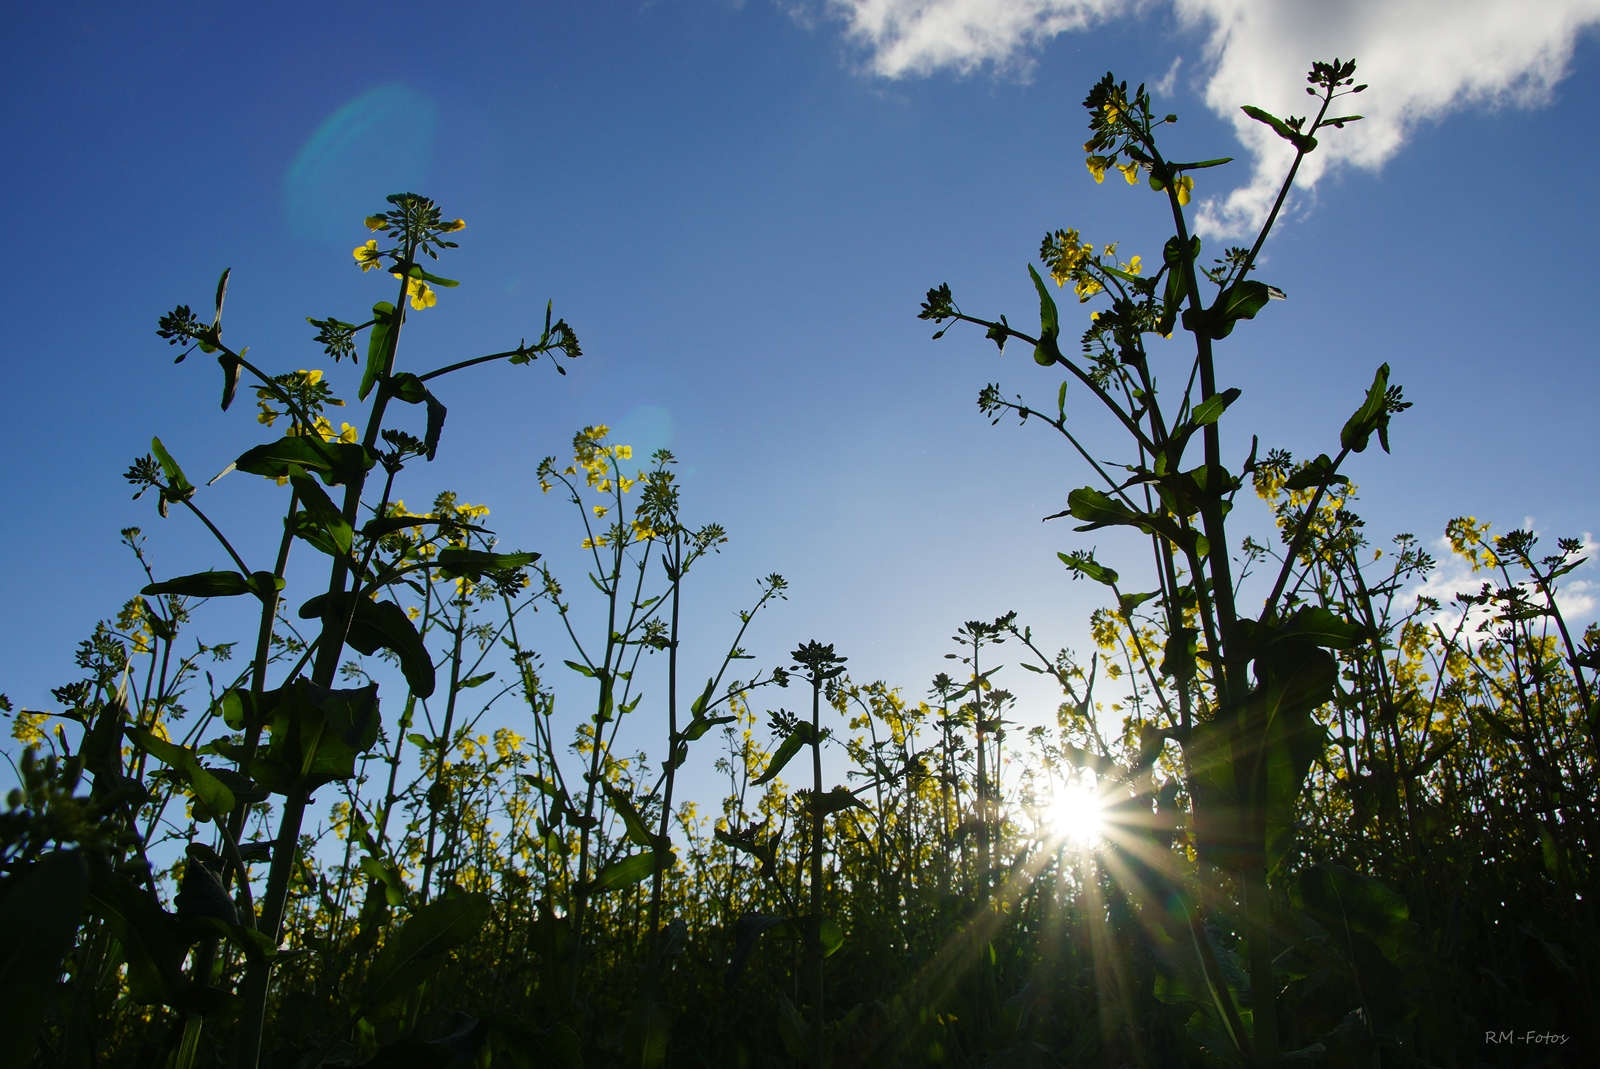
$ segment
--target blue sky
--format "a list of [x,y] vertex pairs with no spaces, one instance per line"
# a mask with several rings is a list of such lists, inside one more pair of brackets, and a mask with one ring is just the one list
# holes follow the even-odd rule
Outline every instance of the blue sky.
[[[303,317],[355,317],[389,291],[352,267],[360,216],[401,186],[431,195],[470,224],[442,272],[464,281],[407,328],[419,370],[536,336],[547,298],[578,331],[587,353],[559,380],[545,367],[484,369],[448,380],[439,394],[452,411],[438,462],[408,470],[402,496],[415,503],[446,487],[488,506],[506,544],[545,551],[577,586],[575,517],[536,487],[532,469],[582,425],[606,421],[641,447],[669,444],[682,460],[689,517],[723,522],[733,539],[690,596],[705,659],[768,571],[790,579],[790,600],[756,626],[750,645],[767,664],[807,638],[836,642],[858,679],[882,678],[921,694],[961,621],[1016,609],[1050,645],[1083,647],[1096,591],[1067,581],[1054,551],[1094,545],[1110,560],[1139,560],[1138,545],[1041,521],[1091,476],[1041,427],[989,426],[973,403],[985,382],[1050,400],[1060,379],[959,329],[937,343],[914,314],[927,287],[949,281],[966,309],[1031,321],[1027,265],[1045,230],[1068,226],[1151,259],[1167,236],[1154,195],[1091,179],[1082,164],[1083,93],[1102,73],[1166,84],[1178,152],[1241,157],[1201,178],[1217,226],[1248,217],[1260,145],[1218,100],[1282,107],[1312,58],[1372,54],[1371,127],[1323,153],[1330,164],[1272,242],[1262,276],[1290,294],[1226,343],[1218,378],[1245,391],[1229,415],[1230,455],[1244,456],[1251,433],[1303,456],[1329,449],[1377,365],[1387,360],[1415,407],[1395,421],[1392,457],[1372,449],[1351,467],[1375,543],[1403,530],[1435,539],[1450,516],[1472,513],[1503,530],[1529,520],[1549,539],[1599,530],[1594,306],[1600,69],[1592,3],[1552,3],[1523,18],[1511,3],[1436,4],[1070,3],[1054,0],[849,0],[795,7],[758,0],[523,4],[47,5],[14,10],[0,50],[0,187],[10,211],[8,313],[0,324],[0,415],[7,437],[2,691],[35,708],[72,675],[71,646],[141,584],[116,531],[140,524],[163,575],[225,564],[184,516],[160,521],[149,498],[132,503],[120,473],[156,434],[202,479],[265,436],[244,404],[219,412],[217,369],[204,360],[174,366],[154,322],[176,303],[205,306],[220,269],[232,266],[227,333],[273,369],[327,367]],[[204,495],[248,555],[265,558],[277,524],[258,480],[232,475]],[[221,608],[198,625],[215,642],[230,623]],[[349,366],[328,372],[346,397],[355,393]],[[1042,720],[1054,707],[1038,695],[1023,716]]]

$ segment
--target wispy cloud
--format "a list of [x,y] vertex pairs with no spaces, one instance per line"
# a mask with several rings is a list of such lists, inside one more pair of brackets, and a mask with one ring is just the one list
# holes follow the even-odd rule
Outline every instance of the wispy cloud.
[[[1579,33],[1600,21],[1600,0],[1453,0],[1323,0],[1313,3],[1286,3],[1281,0],[1169,0],[1180,21],[1205,35],[1201,94],[1209,107],[1231,121],[1254,163],[1248,183],[1205,202],[1200,224],[1211,232],[1235,232],[1256,226],[1269,208],[1290,149],[1269,130],[1241,115],[1238,106],[1249,102],[1279,114],[1305,112],[1304,75],[1312,59],[1357,58],[1360,79],[1373,87],[1353,100],[1367,119],[1329,135],[1301,169],[1300,188],[1309,189],[1333,166],[1376,168],[1396,153],[1417,126],[1465,106],[1540,106],[1567,72]],[[1039,46],[1057,35],[1089,29],[1110,19],[1144,14],[1157,6],[1157,0],[825,0],[866,54],[868,69],[887,79],[926,74],[943,69],[966,73],[986,67],[1000,71],[1026,70]]]

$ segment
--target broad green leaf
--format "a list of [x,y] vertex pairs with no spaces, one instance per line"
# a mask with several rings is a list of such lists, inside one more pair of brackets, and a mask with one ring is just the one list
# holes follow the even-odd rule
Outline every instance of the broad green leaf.
[[[513,1051],[527,1059],[521,1063],[529,1069],[584,1069],[579,1036],[565,1024],[556,1024],[547,1030],[538,1029],[511,1014],[491,1012],[483,1015],[482,1020],[492,1028],[492,1035],[502,1037]],[[497,1057],[495,1064],[497,1068],[502,1064]]]
[[491,671],[489,672],[480,674],[461,681],[457,685],[457,691],[475,688],[495,678],[496,672]]
[[811,727],[809,723],[802,722],[797,724],[795,730],[786,738],[772,757],[763,773],[753,781],[751,785],[762,785],[776,778],[784,767],[803,747],[811,742]]
[[420,266],[414,265],[407,271],[410,277],[420,279],[442,287],[453,288],[459,286],[459,281],[436,276],[424,270]]
[[734,715],[707,718],[695,717],[680,735],[681,739],[685,741],[696,741],[713,727],[733,722],[737,719]]
[[1282,120],[1255,106],[1245,105],[1240,108],[1249,117],[1270,127],[1282,138],[1292,144],[1302,153],[1309,153],[1317,147],[1317,138],[1296,131]]
[[171,490],[174,494],[191,494],[195,488],[187,479],[181,468],[165,448],[160,439],[156,436],[152,441],[152,450],[162,469]]
[[358,443],[320,441],[307,436],[287,435],[282,438],[249,450],[234,462],[239,471],[276,479],[289,477],[294,467],[316,472],[326,485],[335,485],[355,481],[376,463],[377,457]]
[[392,348],[391,335],[399,318],[394,305],[385,300],[373,306],[373,325],[369,333],[367,358],[358,394],[359,400],[365,400],[372,388],[387,371],[387,367]]
[[1092,554],[1085,555],[1081,553],[1073,554],[1058,552],[1057,556],[1069,569],[1092,580],[1112,587],[1119,582],[1119,575],[1115,570],[1100,564],[1094,560]]
[[636,845],[643,847],[654,847],[655,840],[642,816],[629,797],[622,791],[610,784],[605,784],[605,792],[613,808],[623,820],[628,839]]
[[368,974],[361,998],[362,1007],[380,1007],[403,998],[445,964],[450,952],[475,937],[489,918],[492,908],[488,896],[474,893],[434,900],[413,913],[386,941]]
[[270,725],[270,745],[250,763],[250,777],[273,792],[285,795],[354,776],[357,760],[376,743],[380,719],[376,684],[354,689],[329,690],[302,678],[283,688]]
[[1284,488],[1288,490],[1309,489],[1324,485],[1349,485],[1349,478],[1335,472],[1333,460],[1324,453],[1309,461],[1285,480]]
[[338,552],[334,555],[344,557],[350,554],[354,536],[353,530],[338,507],[316,481],[302,472],[291,471],[289,478],[309,518],[329,539]]
[[1093,488],[1086,487],[1072,491],[1069,495],[1069,511],[1072,516],[1087,522],[1075,530],[1088,531],[1115,525],[1135,526],[1147,532],[1161,535],[1179,546],[1191,544],[1195,532],[1187,532],[1169,517],[1135,511],[1104,493]]
[[1308,914],[1331,933],[1336,947],[1346,931],[1370,937],[1391,957],[1398,953],[1400,942],[1410,926],[1409,911],[1405,899],[1376,879],[1358,874],[1337,864],[1322,863],[1304,871],[1290,888],[1294,906]]
[[[159,738],[145,730],[129,727],[125,732],[138,746],[177,772],[189,786],[196,799],[205,807],[207,819],[231,812],[236,803],[233,792],[200,763],[196,754],[185,747]],[[201,816],[197,806],[196,817]]]
[[571,660],[563,661],[568,667],[589,678],[596,678],[596,673],[587,666]]
[[1140,605],[1159,596],[1159,591],[1152,592],[1123,594],[1119,597],[1118,614],[1125,620],[1131,621],[1131,613]]
[[88,870],[83,857],[77,850],[55,850],[28,865],[14,868],[6,881],[4,897],[0,897],[0,991],[7,993],[0,1000],[0,1065],[29,1065],[34,1055],[34,1038],[55,1001],[64,957],[72,949],[85,904],[88,887]]
[[1046,285],[1031,263],[1028,268],[1040,299],[1040,313],[1041,319],[1040,338],[1034,353],[1035,362],[1045,367],[1054,364],[1060,355],[1057,339],[1059,335],[1059,315],[1057,307]]
[[705,688],[691,703],[691,713],[694,717],[698,718],[710,700],[716,684],[715,678],[708,678]]
[[779,1035],[789,1056],[802,1065],[806,1065],[812,1062],[809,1025],[786,995],[780,994],[780,1000],[776,1023]]
[[415,374],[408,372],[402,372],[393,375],[388,379],[385,388],[390,395],[406,403],[413,404],[423,403],[429,392],[421,379]]
[[592,886],[595,891],[604,891],[620,889],[637,883],[651,876],[654,871],[655,853],[647,850],[618,860],[602,869],[593,881]]
[[179,936],[177,919],[163,909],[148,889],[136,886],[125,877],[107,872],[93,874],[89,884],[88,903],[91,912],[103,921],[120,943],[127,963],[126,981],[130,997],[137,1003],[175,1006],[184,1001],[185,980],[181,968],[188,944]]
[[843,786],[837,786],[831,790],[813,798],[810,793],[806,791],[804,807],[807,812],[825,817],[849,808],[867,808],[855,793]]
[[1265,764],[1265,797],[1260,802],[1266,837],[1265,844],[1269,871],[1275,871],[1288,856],[1296,831],[1301,795],[1311,766],[1326,744],[1326,732],[1311,713],[1332,696],[1338,666],[1329,653],[1301,639],[1286,639],[1271,644],[1256,657],[1255,668],[1258,683],[1246,699],[1244,711],[1245,754],[1257,749]]
[[347,592],[331,598],[326,594],[313,597],[300,608],[299,615],[302,619],[321,618],[325,629],[342,629],[347,615],[353,612],[344,642],[363,654],[371,655],[381,648],[390,649],[399,658],[402,671],[413,692],[420,698],[431,697],[436,685],[434,665],[421,637],[403,609],[393,602],[375,602],[368,598]]
[[1242,391],[1236,387],[1214,394],[1195,407],[1189,422],[1196,427],[1201,427],[1216,423],[1227,408],[1240,396]]
[[1281,636],[1303,639],[1317,646],[1335,649],[1350,649],[1360,645],[1365,639],[1368,631],[1362,626],[1348,621],[1329,610],[1319,606],[1305,606],[1298,610],[1280,629]]
[[146,585],[140,592],[146,596],[167,595],[203,598],[235,596],[254,592],[249,578],[236,571],[206,571]]
[[1342,447],[1358,453],[1363,452],[1368,446],[1371,434],[1375,431],[1380,432],[1380,442],[1385,452],[1388,452],[1387,431],[1389,416],[1386,403],[1390,370],[1389,365],[1385,363],[1378,368],[1363,404],[1349,419],[1342,429],[1340,438]]
[[440,551],[437,560],[441,577],[448,579],[463,577],[478,581],[486,571],[499,571],[524,567],[540,559],[541,554],[534,552],[499,553],[451,547]]

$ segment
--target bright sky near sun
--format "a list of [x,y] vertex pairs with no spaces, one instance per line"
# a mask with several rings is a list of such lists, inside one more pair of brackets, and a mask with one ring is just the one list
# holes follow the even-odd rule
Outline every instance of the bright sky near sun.
[[[362,218],[402,188],[429,194],[469,226],[440,272],[463,282],[410,321],[405,343],[420,369],[507,347],[540,331],[546,299],[575,327],[587,353],[559,380],[546,365],[477,369],[443,384],[450,415],[438,461],[406,472],[401,494],[415,508],[446,487],[487,506],[505,546],[545,551],[581,598],[576,515],[537,487],[533,469],[583,425],[604,422],[640,456],[669,445],[682,461],[688,519],[722,522],[733,540],[691,591],[693,665],[708,664],[769,571],[790,579],[790,600],[756,623],[748,644],[766,666],[807,638],[836,643],[857,680],[883,678],[921,697],[962,621],[1017,611],[1047,645],[1087,649],[1086,619],[1100,592],[1069,581],[1054,552],[1083,547],[1134,574],[1147,554],[1138,539],[1039,522],[1092,476],[1046,428],[985,421],[973,401],[987,381],[1052,405],[1060,377],[958,328],[936,343],[915,313],[926,288],[948,281],[967,310],[1035,323],[1027,266],[1046,231],[1069,226],[1151,261],[1168,235],[1156,196],[1111,180],[1098,187],[1083,166],[1084,93],[1105,71],[1153,85],[1179,157],[1239,157],[1197,177],[1196,200],[1212,245],[1258,218],[1283,163],[1279,142],[1236,108],[1304,109],[1303,76],[1312,59],[1357,58],[1365,121],[1325,136],[1260,274],[1288,293],[1220,349],[1219,384],[1245,390],[1224,424],[1234,467],[1254,434],[1305,457],[1330,449],[1380,362],[1416,405],[1395,420],[1392,457],[1371,449],[1350,467],[1375,545],[1404,530],[1431,540],[1459,513],[1555,537],[1600,530],[1593,297],[1600,282],[1595,186],[1600,170],[1600,0],[1345,0],[1335,3],[1210,0],[663,0],[457,4],[92,4],[69,2],[12,8],[0,52],[0,189],[10,219],[0,414],[6,432],[2,689],[21,705],[52,708],[48,688],[75,678],[71,646],[143,584],[116,531],[143,526],[161,576],[228,565],[190,518],[133,501],[120,473],[158,434],[199,483],[266,436],[247,403],[219,412],[220,373],[208,359],[173,366],[155,319],[179,302],[206,308],[219,271],[232,266],[227,335],[274,370],[320,367],[351,398],[355,373],[326,364],[304,316],[355,318],[390,291],[352,266]],[[260,480],[234,474],[202,495],[247,556],[266,558],[281,530]],[[1082,396],[1068,391],[1102,457],[1123,459]],[[1573,612],[1591,618],[1588,567],[1571,576]],[[195,629],[215,641],[232,621],[220,608]],[[1020,713],[1030,723],[1054,712],[1042,694]],[[1070,335],[1088,316],[1063,300]],[[549,632],[546,660],[571,656]]]

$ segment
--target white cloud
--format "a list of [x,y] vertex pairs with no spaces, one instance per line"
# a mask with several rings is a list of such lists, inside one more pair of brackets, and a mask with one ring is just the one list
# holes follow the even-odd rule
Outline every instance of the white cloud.
[[[1345,102],[1368,118],[1341,131],[1332,129],[1302,167],[1298,187],[1309,190],[1330,167],[1341,163],[1375,169],[1399,150],[1414,127],[1464,106],[1537,106],[1566,74],[1579,33],[1600,21],[1600,0],[1237,0],[1170,0],[1180,21],[1206,35],[1202,94],[1208,106],[1231,121],[1255,163],[1247,184],[1205,204],[1201,225],[1215,233],[1251,228],[1266,216],[1291,150],[1269,130],[1238,112],[1239,105],[1251,103],[1278,114],[1305,113],[1304,75],[1313,59],[1357,58],[1359,79],[1373,88]],[[866,49],[869,69],[889,79],[949,69],[964,73],[989,65],[999,70],[1026,68],[1036,47],[1055,36],[1150,8],[1148,0],[826,0],[854,40]]]

